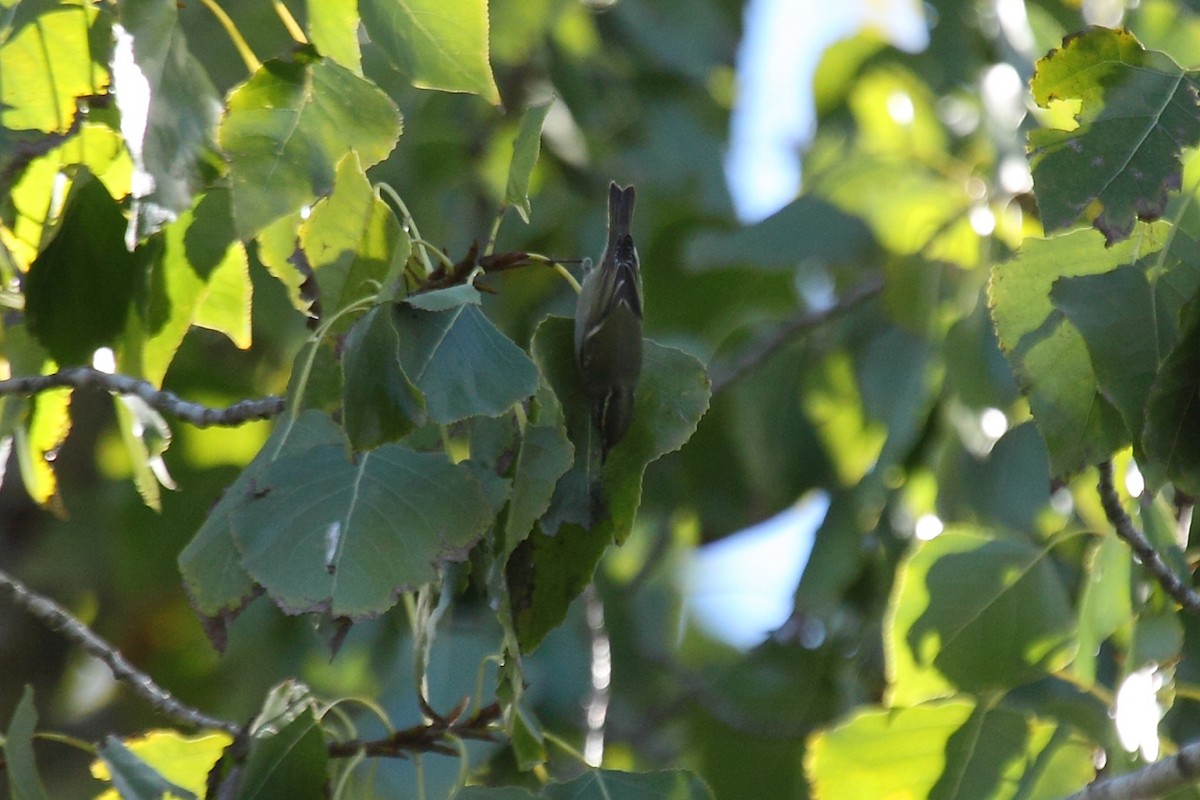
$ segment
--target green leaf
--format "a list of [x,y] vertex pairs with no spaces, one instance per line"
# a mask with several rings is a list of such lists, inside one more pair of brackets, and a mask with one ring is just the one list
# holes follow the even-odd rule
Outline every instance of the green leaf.
[[527,537],[538,520],[548,509],[558,480],[568,471],[574,462],[574,449],[566,434],[558,401],[550,391],[544,389],[537,394],[538,408],[536,422],[531,418],[522,438],[513,477],[513,484],[509,510],[505,528],[504,553],[505,559]]
[[1065,667],[1075,653],[1075,618],[1062,579],[1049,559],[1052,545],[989,536],[968,530],[951,530],[917,546],[901,565],[889,605],[885,633],[885,653],[892,705],[906,706],[953,693],[955,689],[970,692],[1012,688]]
[[142,259],[126,249],[122,236],[126,218],[99,180],[78,179],[58,234],[35,261],[25,283],[28,327],[61,366],[89,363],[96,348],[113,345],[125,325],[134,291],[142,270]]
[[349,462],[343,445],[324,445],[281,457],[255,474],[256,493],[232,512],[234,533],[242,553],[242,565],[281,607],[292,613],[326,610],[336,617],[360,618],[378,615],[392,606],[399,593],[436,580],[439,563],[464,558],[469,548],[481,537],[494,517],[488,498],[466,468],[452,464],[441,454],[419,453],[398,445],[389,445],[358,455],[356,463]]
[[801,393],[801,403],[829,457],[833,462],[842,486],[852,486],[859,482],[876,464],[888,438],[888,430],[882,422],[871,417],[866,407],[849,352],[839,350],[830,353],[803,377],[804,389]]
[[405,373],[398,360],[399,341],[389,306],[381,306],[373,309],[352,327],[345,340],[342,362],[344,378],[344,426],[353,447],[358,450],[364,450],[398,439],[426,420],[424,398]]
[[432,312],[419,310],[406,303],[396,305],[394,320],[399,336],[399,359],[404,371],[424,394],[430,419],[440,424],[446,424],[475,415],[497,416],[536,392],[538,383],[537,369],[526,354],[509,339],[475,305],[460,305],[444,311]]
[[360,13],[368,34],[387,56],[418,88],[477,94],[494,106],[501,102],[489,63],[488,44],[488,0],[360,0]]
[[[805,157],[805,179],[810,193],[831,203],[851,218],[837,216],[818,207],[813,210],[832,223],[837,243],[862,247],[854,217],[864,220],[877,242],[893,254],[919,255],[928,260],[946,262],[967,268],[979,265],[982,248],[980,236],[970,227],[969,211],[978,201],[970,196],[965,184],[907,158],[872,153],[840,143],[836,146],[811,150]],[[814,225],[812,230],[817,239],[831,235]]]
[[1105,535],[1090,549],[1085,562],[1085,577],[1078,604],[1078,650],[1070,671],[1080,678],[1085,686],[1096,682],[1097,655],[1102,644],[1121,627],[1134,619],[1132,595],[1133,565],[1128,546],[1115,535]]
[[549,800],[609,800],[614,797],[626,800],[712,800],[712,794],[703,781],[696,774],[683,770],[669,770],[637,773],[605,769],[594,769],[573,780],[563,783],[552,783],[543,788],[541,796]]
[[171,430],[160,413],[139,397],[118,395],[112,398],[122,439],[131,463],[134,481],[140,495],[147,506],[161,512],[161,501],[160,484],[169,489],[176,489],[161,456],[169,446],[172,438]]
[[410,254],[410,242],[388,205],[375,194],[359,162],[357,154],[350,152],[338,164],[333,193],[317,203],[308,219],[301,224],[299,231],[300,244],[316,277],[322,314],[328,317],[355,301],[378,294],[392,272],[399,273]]
[[410,295],[405,298],[405,303],[415,308],[427,311],[443,311],[466,304],[481,305],[482,301],[482,293],[471,284],[459,284],[454,286]]
[[133,217],[127,239],[131,246],[192,206],[192,194],[200,183],[199,166],[212,148],[216,124],[222,103],[206,72],[189,51],[178,17],[178,6],[174,0],[132,0],[119,5],[119,27],[114,28],[116,43],[113,58],[113,87],[121,117],[121,129],[135,164]]
[[1064,313],[1067,319],[1082,335],[1086,343],[1098,386],[1105,399],[1121,412],[1130,433],[1142,430],[1145,400],[1157,371],[1158,349],[1155,337],[1155,307],[1150,285],[1142,271],[1130,266],[1122,266],[1108,273],[1063,278],[1055,282],[1050,295],[1054,305]]
[[817,797],[918,797],[945,800],[970,797],[1044,799],[1061,798],[1084,786],[1094,775],[1091,744],[1070,733],[1068,729],[1013,710],[980,706],[959,700],[911,708],[871,709],[859,711],[837,727],[818,733],[810,741],[804,765]]
[[34,129],[42,131],[63,133],[70,129],[77,113],[77,98],[101,94],[108,81],[106,68],[107,54],[93,52],[92,25],[107,27],[111,18],[106,14],[100,14],[92,4],[76,1],[51,5],[45,3],[37,16],[15,26],[0,46],[0,118],[0,127],[12,130]]
[[1039,61],[1031,84],[1035,101],[1045,109],[1062,100],[1080,103],[1072,130],[1037,128],[1030,133],[1030,157],[1038,205],[1046,231],[1053,231],[1085,218],[1101,231],[1110,245],[1131,235],[1136,219],[1156,220],[1165,210],[1169,190],[1179,190],[1182,178],[1180,150],[1200,144],[1200,82],[1195,71],[1185,71],[1164,53],[1145,50],[1131,33],[1094,27],[1065,40],[1063,46]]
[[550,316],[533,335],[532,352],[540,370],[562,406],[568,436],[575,449],[575,464],[558,482],[548,511],[535,531],[514,552],[506,572],[513,599],[514,622],[522,650],[528,652],[564,618],[569,604],[590,581],[595,567],[610,542],[622,543],[628,537],[641,497],[643,475],[649,463],[681,447],[689,439],[708,406],[711,386],[703,366],[689,354],[645,340],[642,378],[636,393],[633,423],[623,440],[614,447],[602,469],[589,411],[574,358],[573,320]]
[[1169,238],[1168,225],[1145,226],[1135,238],[1107,248],[1096,232],[1079,231],[1046,239],[1027,239],[1017,257],[994,267],[989,288],[989,302],[1000,345],[1017,376],[1022,391],[1028,398],[1034,419],[1049,451],[1052,474],[1061,477],[1107,458],[1130,439],[1119,410],[1104,396],[1083,335],[1053,304],[1050,291],[1061,278],[1103,274],[1159,251]]
[[310,317],[315,315],[311,308],[314,298],[303,286],[311,274],[311,268],[299,243],[299,230],[302,223],[301,215],[299,211],[282,217],[262,229],[256,237],[258,259],[266,269],[284,288],[293,308]]
[[468,786],[461,789],[455,796],[456,800],[537,800],[537,796],[522,788],[510,786],[502,787]]
[[1121,411],[1137,455],[1141,456],[1139,434],[1143,430],[1145,405],[1160,362],[1174,346],[1179,334],[1179,314],[1183,301],[1194,294],[1200,283],[1200,246],[1184,232],[1177,228],[1171,229],[1166,248],[1159,250],[1154,246],[1132,266],[1124,265],[1104,274],[1061,278],[1051,288],[1051,299],[1084,337],[1100,389],[1105,398]]
[[[708,406],[711,390],[706,370],[694,357],[645,339],[642,375],[636,392],[633,423],[625,436],[613,449],[601,468],[598,437],[593,430],[589,404],[585,398],[574,355],[573,320],[550,316],[538,327],[531,348],[539,369],[561,404],[569,438],[575,449],[575,465],[559,484],[552,507],[578,498],[580,486],[587,506],[566,512],[564,519],[608,524],[618,545],[626,540],[640,501],[642,477],[647,466],[665,454],[679,449],[688,441]],[[602,488],[599,499],[592,496],[594,488]],[[573,497],[559,497],[559,491],[565,491]]]
[[26,686],[16,707],[3,738],[3,750],[8,784],[13,800],[47,800],[48,796],[37,772],[32,744],[37,721],[37,715],[31,687]]
[[53,455],[65,441],[71,429],[69,409],[73,391],[70,387],[42,392],[28,401],[30,409],[25,425],[16,429],[14,445],[23,482],[29,496],[39,504],[57,512],[63,512],[58,490],[58,479],[54,464]]
[[745,266],[761,269],[794,270],[806,260],[832,261],[846,263],[866,258],[876,247],[872,233],[860,218],[844,212],[829,202],[813,195],[803,195],[768,218],[750,226],[725,232],[702,232],[689,242],[684,260],[688,268],[694,270],[722,269]]
[[1146,410],[1146,425],[1143,435],[1143,445],[1148,458],[1165,468],[1166,475],[1179,488],[1194,495],[1200,493],[1200,423],[1200,371],[1197,367],[1196,355],[1200,350],[1200,301],[1194,300],[1184,309],[1182,333],[1173,350],[1167,354],[1151,389]]
[[205,622],[206,630],[218,651],[224,648],[226,626],[255,594],[256,585],[241,564],[241,555],[233,539],[232,514],[260,490],[259,474],[276,458],[307,450],[320,445],[343,444],[342,432],[329,417],[316,411],[306,411],[294,420],[287,416],[279,423],[261,450],[220,498],[197,533],[180,554],[178,563],[190,601]]
[[[131,754],[159,773],[163,779],[199,797],[204,797],[209,772],[232,741],[232,737],[225,733],[209,733],[193,736],[184,736],[173,730],[156,730],[137,737],[125,739],[122,743]],[[90,767],[93,778],[106,782],[112,779],[107,763],[98,758]],[[110,791],[101,797],[111,797]]]
[[322,730],[310,707],[305,709],[281,729],[263,728],[252,738],[250,750],[241,778],[237,798],[245,800],[323,800],[328,797],[326,768],[328,760],[328,753]]
[[554,101],[554,98],[529,106],[522,117],[519,129],[513,145],[513,149],[504,201],[516,208],[523,221],[529,223],[531,211],[529,196],[529,182],[540,152],[541,131],[547,115]]
[[306,30],[312,43],[320,53],[361,76],[361,56],[358,32],[360,20],[356,3],[343,0],[307,0],[306,6],[307,14]]
[[109,735],[97,753],[107,767],[110,781],[123,800],[161,800],[165,793],[185,800],[196,800],[195,794],[172,783],[132,752],[117,737]]
[[333,62],[314,57],[309,49],[299,51],[296,62],[268,61],[247,81],[231,91],[217,137],[230,165],[235,225],[241,237],[247,239],[277,219],[333,191],[337,164],[352,149],[365,167],[384,159],[394,146],[400,131],[400,115],[395,105],[378,87]]
[[[162,248],[152,263],[142,318],[145,333],[136,356],[122,352],[119,363],[123,372],[138,375],[159,386],[190,325],[199,324],[223,333],[242,349],[249,347],[251,292],[248,259],[244,245],[236,237],[232,224],[229,191],[214,187],[198,200],[196,206],[165,227]],[[136,357],[141,363],[130,363]]]
[[[26,270],[43,248],[57,232],[56,226],[60,218],[57,207],[62,197],[69,189],[79,171],[77,165],[83,166],[101,181],[113,196],[119,199],[128,194],[133,165],[120,133],[105,125],[86,121],[58,146],[29,162],[11,184],[11,193],[7,201],[11,206],[11,211],[6,210],[4,223],[11,229],[6,232],[4,243],[17,267]],[[0,192],[8,191],[9,181],[0,172]],[[0,154],[0,163],[6,157]]]

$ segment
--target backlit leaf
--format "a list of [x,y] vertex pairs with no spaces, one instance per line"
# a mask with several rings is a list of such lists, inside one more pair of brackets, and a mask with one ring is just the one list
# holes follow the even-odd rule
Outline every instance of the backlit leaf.
[[1110,245],[1131,235],[1136,219],[1156,220],[1165,210],[1169,192],[1182,186],[1181,149],[1200,143],[1200,81],[1194,71],[1184,71],[1166,54],[1146,49],[1128,32],[1094,27],[1066,39],[1061,47],[1040,60],[1031,85],[1036,103],[1049,109],[1055,102],[1072,101],[1080,103],[1073,130],[1037,129],[1030,133],[1030,156],[1038,205],[1046,231],[1053,231],[1083,219],[1092,222]]
[[543,124],[554,100],[551,99],[529,107],[523,114],[517,136],[514,142],[505,195],[505,202],[515,207],[523,220],[528,224],[530,217],[531,209],[528,195],[530,178],[538,158]]
[[415,86],[427,89],[478,94],[493,105],[499,104],[500,98],[489,63],[488,42],[488,0],[360,0],[360,12],[368,34],[398,68],[409,76]]
[[294,61],[271,60],[230,93],[217,138],[230,166],[236,229],[246,239],[277,219],[333,191],[337,164],[348,151],[354,150],[364,168],[379,162],[392,150],[400,132],[400,118],[396,106],[377,86],[331,61],[315,57],[310,50],[301,50]]
[[890,603],[885,630],[885,648],[891,705],[908,706],[961,691],[972,692],[1011,688],[1065,666],[1074,654],[1074,615],[1062,579],[1049,560],[1050,546],[963,530],[945,532],[932,540],[919,543],[903,564]]

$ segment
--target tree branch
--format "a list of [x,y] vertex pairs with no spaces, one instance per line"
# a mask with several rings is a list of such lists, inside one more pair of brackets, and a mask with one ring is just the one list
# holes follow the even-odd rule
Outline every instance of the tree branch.
[[219,426],[236,426],[252,420],[268,419],[278,415],[284,410],[285,400],[279,396],[270,396],[256,400],[243,400],[224,408],[214,408],[184,400],[171,392],[158,389],[149,382],[127,376],[106,373],[90,367],[71,367],[49,375],[19,377],[0,381],[0,395],[31,395],[51,389],[65,387],[77,388],[98,387],[114,393],[137,396],[157,410],[188,422],[199,427]]
[[1106,780],[1096,782],[1070,796],[1067,800],[1147,800],[1164,796],[1176,790],[1195,783],[1200,777],[1200,741],[1183,746],[1176,754],[1134,772],[1125,774]]
[[430,752],[456,756],[459,751],[446,742],[452,738],[490,741],[494,740],[492,726],[502,716],[499,703],[492,703],[463,720],[453,714],[448,719],[435,715],[430,722],[416,725],[396,732],[382,739],[365,741],[357,739],[329,744],[328,753],[331,758],[346,758],[361,752],[370,757],[406,758],[411,752]]
[[1122,507],[1113,483],[1113,470],[1111,461],[1106,460],[1098,465],[1100,477],[1098,487],[1102,506],[1108,519],[1120,537],[1126,541],[1147,570],[1166,592],[1184,608],[1193,613],[1200,614],[1200,595],[1178,577],[1141,531],[1136,528]]
[[716,395],[752,369],[769,359],[795,336],[839,317],[879,294],[883,289],[883,280],[870,280],[851,291],[837,303],[830,307],[819,311],[799,314],[786,321],[766,337],[746,348],[741,355],[733,359],[724,369],[716,370],[712,380],[712,393]]
[[221,730],[236,735],[241,728],[236,723],[212,717],[184,704],[154,682],[150,676],[134,667],[115,647],[101,638],[81,621],[50,599],[33,592],[16,579],[0,569],[0,588],[7,589],[15,603],[40,621],[107,665],[115,679],[124,683],[159,712],[181,724],[197,728]]

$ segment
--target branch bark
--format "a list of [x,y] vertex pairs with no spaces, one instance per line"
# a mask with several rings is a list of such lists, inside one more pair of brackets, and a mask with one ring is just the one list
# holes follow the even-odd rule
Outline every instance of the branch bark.
[[66,387],[75,388],[96,387],[118,394],[137,396],[162,413],[174,416],[199,427],[218,426],[236,426],[252,420],[268,419],[277,416],[284,410],[285,401],[282,397],[270,396],[256,400],[243,400],[224,408],[215,408],[184,400],[171,392],[158,389],[145,380],[100,371],[90,367],[71,367],[49,375],[19,377],[0,381],[0,395],[31,395],[51,389]]
[[714,395],[722,391],[751,370],[767,360],[777,352],[795,336],[839,317],[881,293],[883,289],[883,280],[871,280],[856,288],[831,307],[818,311],[799,314],[787,320],[767,336],[748,347],[722,369],[714,370],[712,381],[712,391]]
[[1200,614],[1200,594],[1179,578],[1141,531],[1136,528],[1122,507],[1113,482],[1113,470],[1111,461],[1105,461],[1098,465],[1099,478],[1098,488],[1102,505],[1107,518],[1121,538],[1126,541],[1155,581],[1184,608],[1194,614]]
[[1161,797],[1200,780],[1200,742],[1194,742],[1183,747],[1178,753],[1134,772],[1125,774],[1106,780],[1098,781],[1071,795],[1067,800],[1146,800]]
[[6,589],[15,603],[40,621],[107,665],[114,678],[130,687],[132,691],[165,716],[183,725],[196,728],[221,730],[236,736],[241,726],[233,722],[216,718],[184,704],[155,682],[149,675],[133,666],[115,647],[100,637],[86,625],[52,600],[30,590],[15,578],[0,569],[0,589]]

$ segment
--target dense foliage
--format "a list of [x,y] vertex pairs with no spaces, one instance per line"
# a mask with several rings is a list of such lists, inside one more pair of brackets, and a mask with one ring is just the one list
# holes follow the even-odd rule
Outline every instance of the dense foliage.
[[[824,52],[814,85],[819,124],[803,155],[803,193],[776,214],[751,226],[736,223],[722,171],[744,8],[739,0],[383,0],[232,3],[198,0],[0,0],[0,449],[9,463],[0,494],[0,584],[14,601],[0,618],[0,702],[5,780],[14,799],[67,796],[584,798],[1061,797],[1200,741],[1200,596],[1191,590],[1193,496],[1200,490],[1200,77],[1200,15],[1184,2],[1147,0],[1092,27],[1095,3],[926,3],[929,46],[907,54],[867,28]],[[609,454],[600,453],[572,348],[579,259],[599,255],[609,180],[638,187],[634,228],[645,276],[645,361],[631,430]],[[690,596],[720,588],[683,581],[696,551],[805,499],[828,501],[787,622],[748,652],[719,642],[684,613]]]

